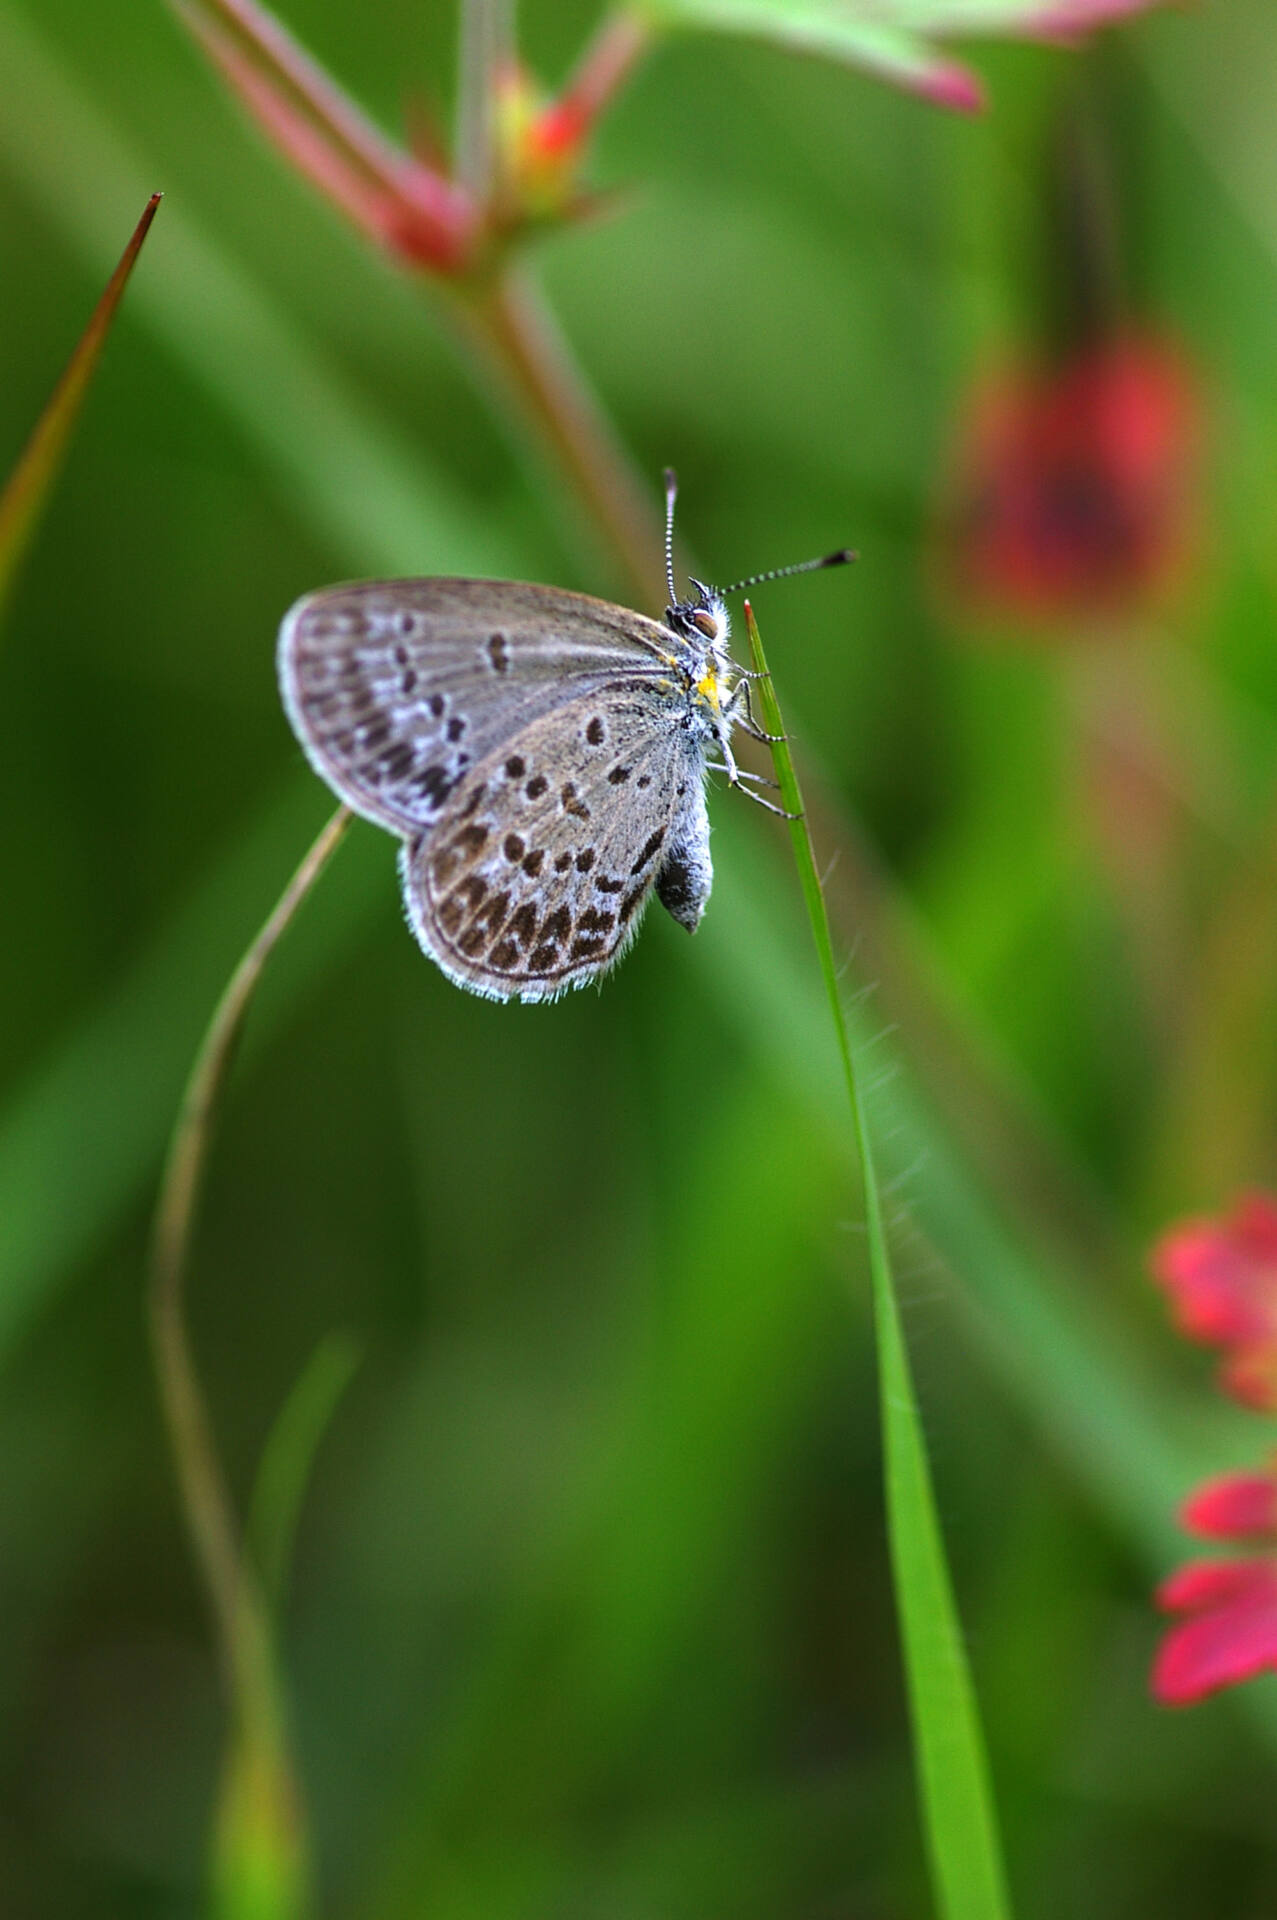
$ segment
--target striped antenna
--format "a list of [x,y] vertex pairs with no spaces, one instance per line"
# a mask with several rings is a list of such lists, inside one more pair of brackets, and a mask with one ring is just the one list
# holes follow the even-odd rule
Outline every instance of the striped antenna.
[[756,574],[718,590],[723,595],[732,594],[757,585],[785,577],[850,563],[858,559],[858,553],[849,549],[842,549],[825,556]]
[[665,560],[670,607],[675,607],[678,603],[674,577],[673,554],[673,536],[674,514],[678,488],[677,476],[673,468],[665,468],[664,479],[666,499]]

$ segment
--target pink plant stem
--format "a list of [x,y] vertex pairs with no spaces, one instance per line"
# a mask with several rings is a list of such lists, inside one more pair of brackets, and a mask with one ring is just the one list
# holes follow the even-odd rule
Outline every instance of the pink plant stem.
[[476,205],[485,205],[493,188],[495,162],[493,108],[498,76],[513,62],[512,0],[462,0],[459,17],[457,101],[454,141],[454,172],[456,180],[468,193]]
[[438,229],[441,253],[462,248],[470,236],[474,210],[467,196],[442,174],[403,153],[387,140],[314,60],[256,0],[171,0],[171,4],[229,83],[284,152],[359,225],[376,230],[381,221],[368,209],[404,201],[417,219]]
[[558,102],[559,110],[587,127],[595,123],[604,109],[621,89],[634,67],[649,47],[652,37],[651,29],[643,19],[629,9],[619,9],[606,17],[584,51]]
[[651,496],[634,470],[615,432],[576,364],[552,314],[527,271],[509,266],[459,307],[468,340],[490,376],[517,402],[520,413],[567,483],[588,520],[625,577],[625,586],[640,607],[655,608],[664,604],[661,568],[661,529]]
[[176,10],[207,46],[210,36],[210,18],[220,20],[232,38],[242,43],[256,66],[271,83],[324,132],[331,143],[340,147],[348,160],[384,188],[394,190],[403,164],[396,150],[273,15],[253,0],[172,0]]

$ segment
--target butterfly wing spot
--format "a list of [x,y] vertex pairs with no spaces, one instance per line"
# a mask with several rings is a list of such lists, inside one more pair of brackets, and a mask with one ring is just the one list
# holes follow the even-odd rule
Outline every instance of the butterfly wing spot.
[[509,672],[511,663],[508,639],[503,632],[493,632],[487,644],[487,653],[491,668],[496,674],[505,674]]
[[539,774],[533,776],[526,784],[523,792],[528,800],[535,800],[541,797],[547,791],[548,782],[545,776]]
[[466,722],[463,716],[455,715],[448,722],[445,731],[446,737],[449,742],[454,744],[460,740],[466,731]]
[[569,951],[569,962],[577,962],[586,959],[598,957],[604,950],[604,939],[597,938],[576,938]]
[[515,864],[519,863],[523,858],[526,845],[525,841],[516,833],[506,834],[503,844],[503,852],[507,860]]
[[569,781],[561,788],[560,803],[564,811],[575,818],[590,819],[590,809],[578,796],[575,784]]
[[431,764],[411,783],[434,808],[442,807],[459,781],[449,777],[446,769],[438,764]]
[[520,779],[526,771],[526,763],[523,757],[518,755],[512,755],[506,760],[504,769],[506,776],[512,780]]
[[630,869],[631,877],[639,874],[648,864],[664,842],[666,835],[665,826],[654,831],[649,837]]
[[521,944],[530,944],[536,933],[538,916],[536,909],[530,902],[524,902],[510,917],[505,929],[506,933]]
[[545,858],[544,850],[536,849],[526,855],[522,863],[522,871],[530,877],[536,878],[541,871]]
[[604,744],[606,737],[605,724],[601,716],[595,715],[590,719],[585,731],[585,737],[590,745],[597,746]]
[[585,873],[591,869],[596,859],[596,853],[594,847],[587,847],[575,856],[575,865],[578,872]]
[[607,777],[610,784],[615,785],[622,784],[630,778],[631,769],[625,766],[617,765],[611,769]]

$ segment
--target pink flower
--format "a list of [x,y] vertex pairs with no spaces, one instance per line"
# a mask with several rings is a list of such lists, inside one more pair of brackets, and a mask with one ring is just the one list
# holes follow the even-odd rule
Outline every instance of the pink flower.
[[1164,1582],[1157,1593],[1158,1604],[1166,1611],[1190,1616],[1168,1630],[1156,1657],[1152,1677],[1154,1698],[1166,1705],[1187,1705],[1223,1687],[1241,1682],[1269,1669],[1277,1669],[1277,1560],[1267,1557],[1244,1560],[1195,1562],[1180,1569]]
[[1153,1274],[1171,1298],[1178,1326],[1189,1338],[1226,1349],[1220,1382],[1233,1397],[1261,1410],[1277,1409],[1277,1205],[1266,1194],[1244,1195],[1222,1221],[1203,1219],[1186,1222],[1168,1232],[1154,1248],[1151,1263]]
[[1269,1473],[1231,1473],[1215,1477],[1195,1490],[1181,1506],[1180,1519],[1186,1530],[1206,1538],[1238,1538],[1271,1537],[1277,1545],[1277,1483]]

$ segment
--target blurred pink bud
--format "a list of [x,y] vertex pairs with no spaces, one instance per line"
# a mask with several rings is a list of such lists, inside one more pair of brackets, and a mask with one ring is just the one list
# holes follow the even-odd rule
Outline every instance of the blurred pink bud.
[[1194,541],[1199,413],[1197,387],[1184,355],[1150,335],[1131,331],[1100,339],[1052,368],[1006,368],[982,382],[970,402],[961,430],[947,526],[948,570],[959,593],[985,612],[1049,623],[1129,610],[1164,594],[1183,572]]

